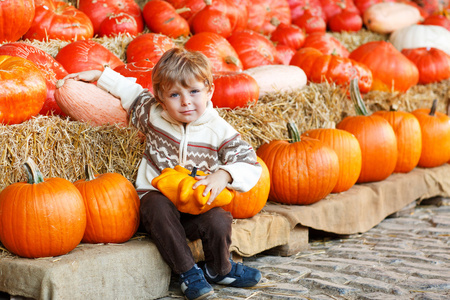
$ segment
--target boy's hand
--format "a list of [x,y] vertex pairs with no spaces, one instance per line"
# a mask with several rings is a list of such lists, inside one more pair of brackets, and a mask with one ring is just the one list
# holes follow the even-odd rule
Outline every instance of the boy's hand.
[[220,169],[213,173],[207,176],[198,176],[194,177],[198,180],[193,186],[193,190],[194,189],[201,185],[205,185],[205,189],[202,196],[206,196],[211,191],[210,197],[207,203],[209,206],[220,193],[224,189],[226,188],[227,184],[231,182],[232,178],[230,174],[226,171]]
[[65,76],[64,79],[64,80],[69,79],[79,80],[88,82],[92,82],[97,81],[100,77],[102,73],[102,71],[98,70],[87,70],[89,71],[84,71],[76,73],[72,73]]

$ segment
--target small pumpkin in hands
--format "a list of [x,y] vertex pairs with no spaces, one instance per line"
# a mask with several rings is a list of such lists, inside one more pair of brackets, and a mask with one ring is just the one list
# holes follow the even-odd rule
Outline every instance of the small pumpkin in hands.
[[171,200],[180,212],[196,215],[204,213],[213,208],[229,204],[233,199],[235,192],[228,189],[223,190],[210,205],[206,204],[210,196],[209,192],[205,197],[203,194],[205,187],[203,184],[195,189],[192,188],[197,181],[194,176],[203,176],[208,175],[203,172],[199,171],[195,168],[192,172],[181,166],[178,165],[173,168],[165,168],[160,175],[152,180],[152,185],[155,187]]

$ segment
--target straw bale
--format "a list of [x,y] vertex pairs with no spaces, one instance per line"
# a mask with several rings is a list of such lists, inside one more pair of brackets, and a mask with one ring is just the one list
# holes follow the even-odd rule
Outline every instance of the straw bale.
[[26,181],[26,173],[22,165],[29,156],[36,162],[45,178],[60,177],[73,182],[79,179],[85,178],[84,168],[87,163],[91,163],[96,173],[117,172],[134,183],[137,170],[137,166],[141,158],[144,147],[136,129],[132,127],[120,127],[115,125],[91,126],[86,123],[63,119],[57,116],[38,116],[21,124],[11,125],[0,125],[0,166],[0,189],[18,181]]

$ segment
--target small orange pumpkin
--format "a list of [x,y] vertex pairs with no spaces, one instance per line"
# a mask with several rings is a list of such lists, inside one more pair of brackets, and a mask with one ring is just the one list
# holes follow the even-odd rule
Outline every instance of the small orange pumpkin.
[[327,146],[321,141],[307,137],[300,138],[295,123],[288,123],[288,129],[290,138],[290,142],[283,140],[275,140],[260,146],[257,151],[257,155],[265,162],[269,170],[271,186],[269,195],[269,199],[276,202],[288,204],[296,204],[303,205],[315,203],[327,196],[332,190],[337,182],[339,174],[339,164],[337,155],[334,150]]
[[57,256],[66,254],[72,250],[81,242],[86,226],[86,209],[81,195],[77,188],[68,180],[61,178],[48,178],[44,179],[33,160],[28,159],[24,165],[28,173],[28,182],[20,182],[9,185],[0,193],[0,240],[7,250],[15,254],[24,257],[33,258]]
[[431,109],[421,108],[414,110],[412,113],[419,121],[422,131],[422,152],[418,164],[419,167],[430,168],[439,166],[449,161],[450,157],[450,117],[442,113],[436,111],[437,104],[437,100],[434,100]]
[[250,218],[254,216],[261,211],[267,202],[270,190],[270,174],[268,169],[266,165],[263,160],[259,157],[257,157],[257,161],[261,164],[262,168],[262,173],[260,178],[256,185],[253,188],[246,192],[241,193],[236,191],[233,200],[227,205],[223,206],[224,210],[231,212],[232,216],[237,219]]
[[106,173],[94,176],[93,170],[90,166],[86,166],[86,179],[77,180],[74,184],[82,195],[85,203],[87,216],[87,224],[82,241],[88,243],[122,243],[128,241],[136,232],[139,225],[139,211],[140,201],[137,192],[131,182],[119,173]]
[[234,191],[225,188],[216,198],[211,205],[206,204],[211,194],[203,195],[206,186],[202,185],[193,190],[192,186],[198,181],[195,178],[196,175],[203,176],[208,175],[203,172],[198,170],[195,167],[192,173],[188,170],[181,166],[178,165],[173,168],[167,168],[163,170],[161,174],[152,180],[152,185],[158,189],[162,193],[171,200],[180,212],[198,215],[206,212],[212,208],[226,205],[230,203],[234,196]]

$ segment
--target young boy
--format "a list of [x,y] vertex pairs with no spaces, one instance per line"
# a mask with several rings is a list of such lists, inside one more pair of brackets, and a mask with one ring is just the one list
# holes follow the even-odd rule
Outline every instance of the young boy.
[[[212,106],[211,99],[214,89],[211,67],[208,58],[199,52],[191,52],[178,48],[173,48],[165,53],[154,67],[152,74],[154,96],[137,84],[108,68],[103,71],[88,71],[70,74],[66,78],[87,81],[97,81],[97,85],[119,98],[131,121],[146,137],[146,145],[136,180],[136,188],[141,198],[140,214],[143,227],[149,233],[164,259],[175,273],[180,275],[181,289],[187,299],[204,299],[215,292],[208,282],[238,287],[247,287],[256,285],[261,280],[261,274],[258,270],[233,262],[230,257],[232,215],[219,207],[214,208],[203,214],[192,215],[179,212],[170,200],[151,185],[152,179],[160,174],[163,169],[181,165],[190,170],[195,167],[211,175],[205,176],[196,176],[197,182],[193,187],[206,186],[204,194],[211,193],[209,203],[213,202],[217,195],[226,187],[244,192],[252,188],[257,182],[261,173],[261,167],[257,162],[255,152],[249,144],[241,140],[239,133],[220,117]],[[205,261],[201,268],[197,266],[185,238],[191,240],[202,239]]]

